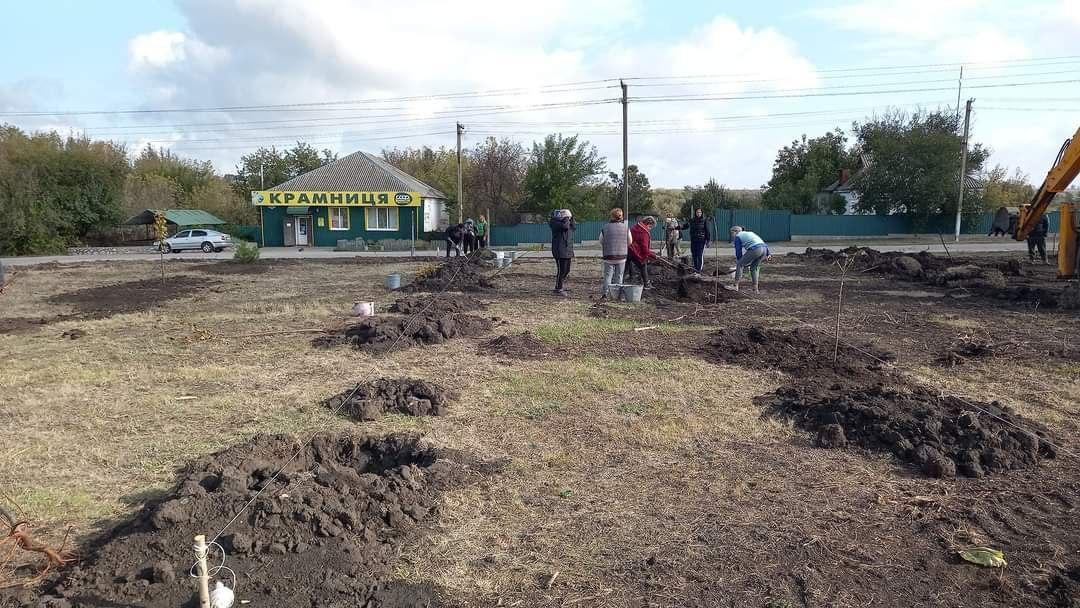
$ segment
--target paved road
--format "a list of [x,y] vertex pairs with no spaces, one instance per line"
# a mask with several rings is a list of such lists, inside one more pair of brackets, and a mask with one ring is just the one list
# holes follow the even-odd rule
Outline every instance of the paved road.
[[[61,263],[85,263],[115,261],[156,261],[159,254],[149,252],[84,255],[32,256],[0,258],[0,262],[7,266],[23,266],[54,262]],[[325,248],[306,247],[301,251],[294,248],[263,248],[260,256],[265,259],[320,259],[366,257],[372,258],[385,257],[398,258],[408,256],[408,252],[340,252]],[[1026,255],[1026,244],[1006,239],[990,242],[981,241],[973,242],[947,243],[952,253],[963,253],[1012,252],[1018,255]],[[877,242],[860,241],[858,245],[889,251],[918,252],[926,250],[940,254],[945,252],[938,240],[908,241],[886,241]],[[769,246],[773,254],[782,254],[804,251],[806,247],[841,249],[851,245],[855,241],[827,241],[808,243],[787,243]],[[164,256],[167,261],[180,260],[197,260],[232,259],[232,253],[228,251],[219,253],[188,252]],[[578,247],[576,254],[582,257],[599,257],[599,249]],[[416,258],[431,258],[442,254],[431,251],[416,251]],[[729,257],[733,255],[730,245],[722,244],[719,249],[722,256]]]

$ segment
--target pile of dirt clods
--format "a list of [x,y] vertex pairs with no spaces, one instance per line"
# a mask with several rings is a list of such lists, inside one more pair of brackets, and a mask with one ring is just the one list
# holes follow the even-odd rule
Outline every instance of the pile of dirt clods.
[[[343,606],[424,607],[440,605],[435,589],[393,581],[393,570],[401,543],[430,515],[439,491],[462,479],[459,466],[440,459],[440,452],[410,434],[361,439],[344,435],[320,434],[293,460],[289,460],[299,447],[296,437],[268,434],[198,460],[179,475],[177,486],[165,500],[148,506],[132,521],[115,528],[84,549],[84,561],[47,586],[35,606],[197,606],[196,586],[188,571],[193,562],[193,536],[206,533],[208,541],[235,516],[240,514],[217,540],[226,553],[225,565],[237,574],[236,601],[280,607]],[[220,561],[221,552],[215,546],[210,555],[211,567]],[[222,571],[218,579],[231,586],[231,577]],[[262,488],[263,492],[245,511],[244,506]],[[283,465],[286,470],[274,481],[273,476]]]
[[392,412],[415,416],[443,415],[448,405],[456,397],[452,392],[436,384],[422,380],[403,378],[398,379],[380,378],[349,389],[327,399],[322,403],[325,407],[342,415],[359,420],[373,420],[385,413]]
[[427,271],[419,273],[415,280],[401,289],[405,292],[431,292],[452,291],[472,292],[496,288],[494,284],[486,271],[492,267],[492,263],[477,256],[449,257],[445,262]]
[[1021,272],[1017,264],[1007,263],[1002,266],[977,264],[973,261],[938,257],[926,251],[916,253],[882,252],[866,247],[850,247],[841,251],[807,248],[803,254],[787,254],[791,256],[812,259],[828,263],[851,264],[851,269],[856,271],[881,273],[912,281],[923,282],[950,289],[961,288],[981,290],[1001,290],[1007,286],[1006,273],[1013,275]]
[[467,295],[455,294],[451,296],[438,297],[425,295],[410,295],[396,300],[389,308],[390,312],[407,315],[419,314],[452,313],[468,312],[487,308],[487,304]]
[[925,474],[935,477],[952,477],[958,474],[971,477],[980,477],[988,473],[1036,466],[1042,458],[1055,458],[1056,452],[1043,426],[1019,416],[997,402],[989,403],[967,401],[951,396],[943,397],[923,387],[910,387],[904,390],[878,385],[858,388],[804,384],[780,389],[773,395],[762,399],[776,412],[794,420],[797,425],[816,434],[815,443],[822,447],[844,447],[850,445],[875,451],[892,453],[898,458],[921,468]]
[[388,315],[371,317],[345,326],[341,329],[318,336],[311,341],[315,348],[327,348],[345,344],[375,352],[381,352],[414,346],[437,344],[453,338],[477,336],[490,330],[499,319],[455,312],[459,307],[450,300],[435,296],[419,299],[412,296],[397,301],[390,309],[417,311],[409,316]]

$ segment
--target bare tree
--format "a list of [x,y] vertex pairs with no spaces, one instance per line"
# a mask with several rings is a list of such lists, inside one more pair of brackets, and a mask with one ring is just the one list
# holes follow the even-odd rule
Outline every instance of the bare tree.
[[479,144],[470,152],[471,160],[471,170],[466,177],[466,187],[468,194],[465,198],[467,209],[473,217],[489,211],[496,217],[487,219],[502,222],[509,221],[511,216],[517,209],[523,195],[522,186],[527,166],[527,152],[521,144],[506,139],[498,140],[493,137],[489,137]]

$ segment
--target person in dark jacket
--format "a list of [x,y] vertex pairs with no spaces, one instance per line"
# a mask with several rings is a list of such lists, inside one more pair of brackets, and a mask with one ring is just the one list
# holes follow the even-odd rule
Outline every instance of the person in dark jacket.
[[601,292],[601,300],[619,294],[613,292],[613,285],[622,284],[629,244],[633,241],[624,220],[622,208],[613,208],[610,213],[610,220],[602,229],[599,236],[599,240],[602,248],[603,266]]
[[692,259],[695,270],[700,273],[702,271],[704,259],[704,252],[708,247],[711,240],[711,235],[708,224],[708,220],[704,216],[702,208],[697,208],[692,219],[681,227],[684,230],[688,230],[690,235]]
[[560,209],[554,211],[549,224],[552,234],[551,251],[557,267],[556,282],[554,292],[561,296],[567,296],[568,292],[565,288],[564,283],[570,272],[571,262],[574,256],[573,241],[575,226],[571,211],[567,209]]
[[1027,241],[1030,262],[1035,263],[1035,252],[1037,248],[1042,264],[1047,264],[1046,244],[1046,237],[1049,231],[1049,224],[1047,216],[1043,214],[1035,228],[1029,234]]
[[641,277],[643,289],[652,289],[648,274],[648,261],[657,258],[656,254],[651,249],[651,230],[656,224],[655,219],[650,216],[644,216],[630,231],[631,242],[628,249],[628,256],[633,267],[637,270]]
[[461,256],[464,243],[465,233],[465,227],[463,223],[449,226],[445,232],[446,244],[446,257],[450,258],[450,252],[452,248],[456,251],[456,256]]
[[465,221],[464,226],[463,244],[464,252],[467,256],[470,255],[478,250],[478,238],[476,234],[475,222],[470,218]]
[[996,211],[989,236],[1006,236],[1010,223],[1009,221],[1010,215],[1007,207],[1001,207]]

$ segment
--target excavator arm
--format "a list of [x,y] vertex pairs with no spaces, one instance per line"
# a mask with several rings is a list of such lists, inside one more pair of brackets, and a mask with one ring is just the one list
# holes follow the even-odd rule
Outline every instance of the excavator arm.
[[[1051,169],[1029,204],[1024,205],[1020,210],[1014,238],[1020,241],[1027,239],[1043,217],[1055,195],[1065,190],[1080,172],[1080,128],[1073,136],[1063,144]],[[1060,206],[1060,219],[1057,261],[1059,279],[1074,279],[1080,266],[1080,211],[1075,204],[1063,203]]]
[[1065,190],[1080,172],[1080,128],[1075,135],[1064,143],[1053,165],[1044,181],[1028,204],[1021,208],[1014,238],[1019,241],[1025,240],[1035,228],[1047,210],[1051,202],[1056,194]]

